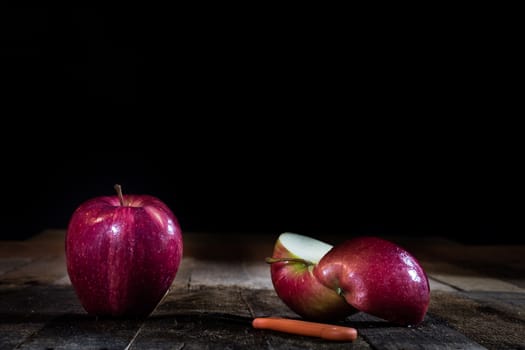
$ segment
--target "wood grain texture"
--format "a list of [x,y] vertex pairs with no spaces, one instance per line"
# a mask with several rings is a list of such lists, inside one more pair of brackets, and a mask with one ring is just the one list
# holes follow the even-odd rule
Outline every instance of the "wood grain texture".
[[432,294],[430,309],[431,314],[438,316],[463,334],[489,349],[525,349],[525,323],[523,309],[525,301],[523,294],[497,293],[450,293],[436,292]]
[[[411,238],[397,237],[392,239],[407,247],[422,263],[429,276],[431,291],[431,304],[424,322],[416,328],[399,327],[361,312],[338,324],[358,328],[359,336],[356,341],[340,343],[252,328],[251,321],[254,317],[277,316],[299,319],[277,296],[271,283],[270,269],[263,259],[271,254],[276,235],[256,235],[189,233],[185,235],[185,250],[181,265],[169,292],[151,315],[144,319],[100,319],[87,315],[77,300],[66,271],[63,242],[65,230],[48,230],[26,241],[4,241],[0,246],[0,349],[252,349],[525,349],[525,286],[524,260],[525,250],[523,246],[470,246],[434,237]],[[336,243],[338,238],[327,237],[326,241]]]
[[30,263],[21,265],[5,273],[1,276],[3,284],[30,284],[34,285],[39,284],[50,284],[65,278],[67,275],[67,269],[64,255],[51,256],[41,257],[30,261]]
[[6,273],[21,267],[30,263],[32,259],[28,258],[8,257],[6,258],[0,258],[0,276],[1,276]]
[[80,305],[72,288],[68,287],[67,288],[54,286],[28,286],[4,287],[0,288],[0,349],[11,349],[24,343],[55,318],[65,313],[69,312],[82,314],[83,310]]
[[521,288],[515,284],[511,283],[499,278],[492,277],[477,270],[447,262],[437,261],[423,261],[422,264],[430,278],[438,282],[446,284],[459,290],[468,291],[484,291],[525,293],[525,289]]
[[18,349],[58,349],[62,350],[91,349],[99,349],[118,350],[125,349],[132,340],[137,331],[143,323],[143,320],[135,319],[100,319],[84,314],[74,313],[76,314],[66,314],[53,319],[22,343]]
[[402,327],[394,325],[372,316],[363,313],[359,313],[349,318],[349,323],[358,329],[359,334],[376,349],[381,350],[388,350],[403,349],[407,350],[430,349],[462,349],[477,350],[485,348],[458,331],[450,327],[444,322],[428,314],[422,324],[413,328]]
[[204,287],[188,290],[173,290],[140,330],[131,347],[133,349],[151,348],[160,349],[221,349],[225,348],[230,349],[370,349],[369,345],[361,339],[354,342],[328,342],[320,339],[254,329],[251,325],[254,316],[283,315],[297,317],[285,307],[275,294],[268,290],[244,289],[239,288],[223,287],[211,288]]

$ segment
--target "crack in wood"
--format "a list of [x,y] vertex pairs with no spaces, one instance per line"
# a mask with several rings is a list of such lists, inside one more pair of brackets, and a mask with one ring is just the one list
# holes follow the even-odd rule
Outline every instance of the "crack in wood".
[[251,315],[253,319],[254,318],[256,317],[255,313],[253,309],[247,300],[241,288],[240,290],[239,288],[238,292],[240,296],[241,299],[247,308]]

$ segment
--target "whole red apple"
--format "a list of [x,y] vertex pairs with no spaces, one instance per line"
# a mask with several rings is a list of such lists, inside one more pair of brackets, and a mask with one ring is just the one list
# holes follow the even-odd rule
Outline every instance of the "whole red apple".
[[168,291],[176,275],[182,258],[183,250],[182,232],[177,218],[164,202],[155,197],[148,195],[129,195],[123,196],[119,185],[115,185],[118,195],[96,197],[82,203],[73,213],[68,226],[65,243],[67,270],[73,287],[84,309],[90,314],[100,316],[104,315],[113,316],[145,316],[150,314]]
[[282,233],[274,246],[274,256],[266,260],[271,263],[271,278],[278,296],[294,311],[305,318],[326,319],[336,319],[350,315],[358,310],[401,325],[417,325],[422,322],[427,311],[430,299],[430,291],[427,275],[416,259],[407,251],[394,243],[377,237],[359,237],[348,240],[334,247],[310,237],[289,233]]

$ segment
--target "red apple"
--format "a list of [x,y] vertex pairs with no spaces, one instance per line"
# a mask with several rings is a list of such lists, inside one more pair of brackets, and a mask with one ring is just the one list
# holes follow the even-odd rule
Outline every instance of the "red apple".
[[183,255],[183,242],[181,229],[176,217],[166,204],[157,198],[149,195],[129,195],[123,196],[119,185],[116,185],[118,196],[103,196],[90,199],[81,204],[73,213],[67,229],[65,245],[67,269],[72,285],[84,309],[91,315],[126,316],[132,315],[141,316],[149,315],[168,291],[177,273]]
[[294,311],[305,318],[330,319],[338,319],[350,315],[357,310],[365,312],[400,325],[417,325],[422,322],[427,311],[430,299],[430,291],[427,275],[413,255],[394,243],[377,237],[359,237],[346,241],[335,247],[309,237],[290,233],[283,233],[279,237],[274,248],[274,257],[267,260],[272,263],[271,278],[278,296]]

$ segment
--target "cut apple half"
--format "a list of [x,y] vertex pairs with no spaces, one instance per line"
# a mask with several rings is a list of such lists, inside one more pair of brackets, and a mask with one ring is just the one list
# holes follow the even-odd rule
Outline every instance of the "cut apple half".
[[314,275],[314,271],[319,262],[334,246],[313,238],[295,233],[285,232],[280,235],[275,244],[272,257],[265,259],[271,266],[271,277],[276,292],[283,302],[298,314],[306,318],[320,320],[325,319],[342,318],[357,311],[352,306],[348,305],[344,299],[335,291],[323,285]]

